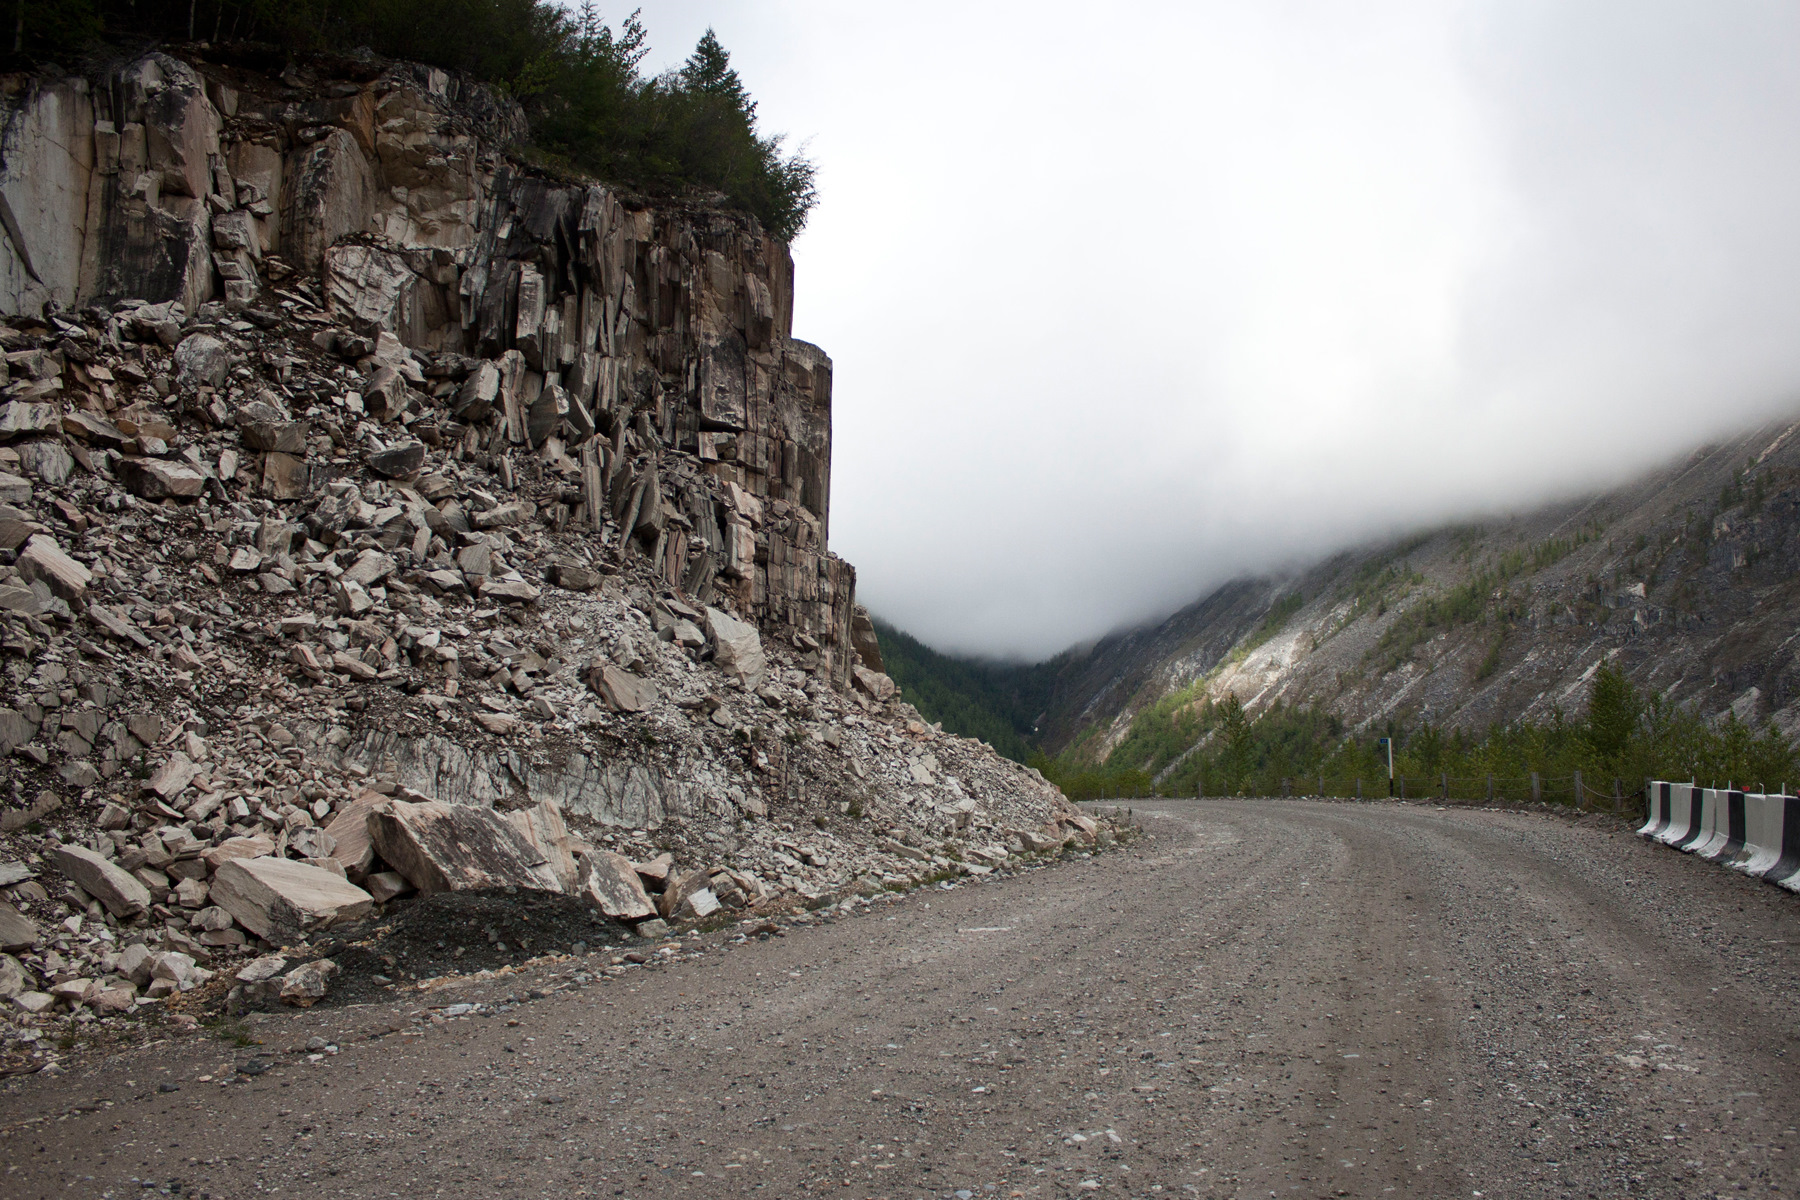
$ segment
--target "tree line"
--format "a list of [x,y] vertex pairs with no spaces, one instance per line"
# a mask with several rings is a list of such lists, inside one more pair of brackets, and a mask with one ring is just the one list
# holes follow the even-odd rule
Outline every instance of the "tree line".
[[1252,718],[1232,695],[1211,701],[1198,685],[1144,711],[1114,750],[1097,760],[1091,743],[1078,743],[1053,758],[1040,754],[1032,762],[1073,798],[1161,794],[1166,796],[1279,794],[1285,779],[1297,793],[1314,792],[1322,776],[1329,791],[1343,795],[1360,778],[1365,796],[1386,795],[1388,770],[1384,737],[1393,741],[1395,775],[1407,777],[1410,795],[1436,795],[1448,775],[1454,797],[1481,798],[1489,776],[1502,797],[1522,799],[1533,773],[1549,783],[1544,792],[1552,799],[1572,795],[1570,782],[1579,771],[1588,787],[1609,795],[1615,778],[1632,795],[1650,778],[1769,791],[1800,784],[1800,758],[1782,735],[1768,723],[1756,728],[1732,713],[1713,723],[1659,695],[1645,695],[1610,664],[1596,671],[1587,705],[1576,715],[1554,710],[1546,721],[1496,724],[1481,732],[1394,721],[1355,732],[1319,706],[1275,706]]
[[649,76],[641,68],[650,48],[638,11],[611,26],[591,1],[570,10],[550,0],[13,0],[9,66],[79,65],[165,41],[228,43],[285,55],[368,52],[469,73],[518,100],[531,118],[534,157],[543,165],[586,174],[655,196],[699,191],[722,194],[730,205],[755,216],[769,234],[788,242],[799,234],[817,200],[815,167],[801,152],[784,152],[782,136],[760,133],[755,104],[710,28],[680,68]]

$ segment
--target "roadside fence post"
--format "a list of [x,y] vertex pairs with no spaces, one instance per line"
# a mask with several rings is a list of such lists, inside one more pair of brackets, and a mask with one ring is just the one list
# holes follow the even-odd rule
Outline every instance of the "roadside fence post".
[[1582,774],[1580,770],[1575,770],[1573,778],[1573,789],[1575,806],[1579,812],[1584,809],[1584,799]]
[[1489,804],[1493,803],[1495,799],[1495,777],[1491,774],[1487,776],[1487,799]]
[[1617,778],[1613,780],[1614,788],[1613,787],[1614,796],[1613,811],[1615,816],[1619,815],[1622,811],[1622,781]]
[[1441,773],[1441,781],[1442,799],[1446,801],[1449,799],[1449,778],[1447,772]]
[[1536,772],[1530,772],[1530,797],[1533,804],[1541,803],[1542,796],[1540,775]]
[[1355,798],[1359,801],[1363,800],[1362,787],[1362,782],[1360,777],[1356,777],[1355,782]]
[[1406,777],[1402,774],[1399,778],[1399,796],[1402,800],[1406,799]]

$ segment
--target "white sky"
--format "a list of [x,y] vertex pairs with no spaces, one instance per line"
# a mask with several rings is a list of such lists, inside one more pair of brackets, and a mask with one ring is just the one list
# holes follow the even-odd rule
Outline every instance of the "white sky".
[[796,336],[821,344],[836,362],[832,548],[858,566],[862,602],[941,649],[1036,656],[1178,607],[1236,574],[1298,563],[1367,537],[1604,485],[1800,400],[1800,4],[1748,2],[1343,2],[854,4],[839,0],[663,0],[644,5],[655,67],[677,63],[711,24],[761,107],[764,128],[810,144],[823,201],[797,245]]

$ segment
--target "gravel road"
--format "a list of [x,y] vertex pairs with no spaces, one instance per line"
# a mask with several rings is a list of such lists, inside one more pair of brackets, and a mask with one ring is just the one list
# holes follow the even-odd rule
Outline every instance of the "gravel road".
[[[1800,898],[1636,838],[1614,824],[1526,813],[1372,804],[1192,801],[1137,807],[1150,838],[1125,851],[905,899],[739,944],[712,934],[694,956],[553,992],[493,1017],[455,1018],[404,1034],[424,1009],[532,987],[528,977],[384,1005],[277,1015],[249,1028],[266,1044],[245,1049],[205,1033],[10,1085],[0,1096],[0,1193],[8,1197],[281,1194],[304,1196],[760,1196],[1679,1197],[1792,1192],[1800,1081],[1786,1054],[1800,1046]],[[273,1066],[256,1076],[231,1073],[258,1054]],[[296,1053],[314,1036],[338,1053]]]

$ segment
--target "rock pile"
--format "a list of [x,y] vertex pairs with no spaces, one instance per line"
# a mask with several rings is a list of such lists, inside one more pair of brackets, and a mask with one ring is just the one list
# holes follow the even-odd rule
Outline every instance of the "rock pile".
[[[197,988],[251,987],[307,1004],[330,988],[330,969],[256,977],[274,951],[416,893],[512,888],[579,896],[637,932],[918,883],[1106,837],[1034,772],[928,725],[896,694],[853,598],[854,572],[824,550],[829,479],[829,360],[787,336],[791,262],[745,218],[709,211],[630,209],[604,189],[552,185],[520,173],[499,154],[508,110],[432,72],[386,67],[361,80],[254,79],[154,55],[128,69],[119,88],[85,93],[90,128],[65,131],[102,203],[71,251],[62,228],[25,220],[23,245],[44,238],[41,277],[15,260],[0,348],[0,883],[0,1000],[17,1019],[111,1020]],[[208,253],[82,275],[113,213],[136,205]],[[50,90],[25,93],[22,129],[45,121]],[[49,145],[26,136],[9,172]]]

